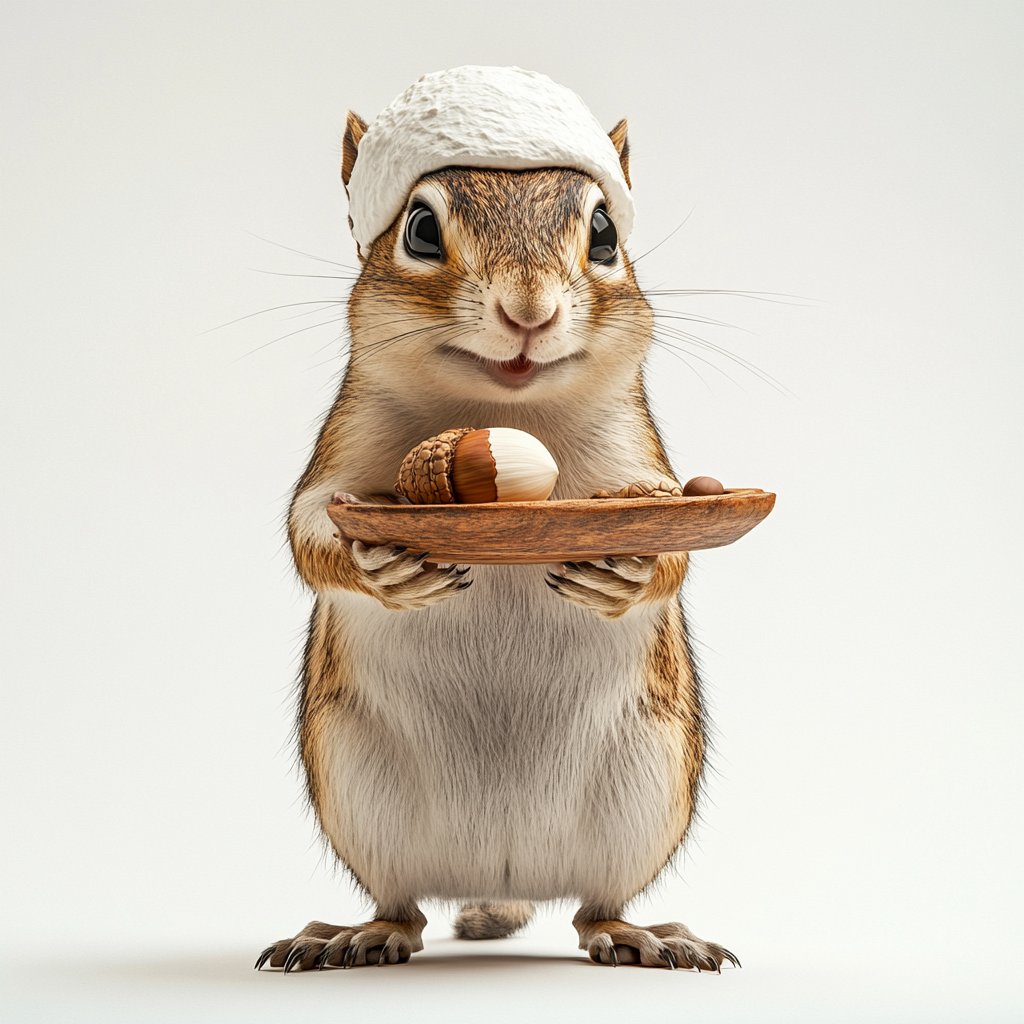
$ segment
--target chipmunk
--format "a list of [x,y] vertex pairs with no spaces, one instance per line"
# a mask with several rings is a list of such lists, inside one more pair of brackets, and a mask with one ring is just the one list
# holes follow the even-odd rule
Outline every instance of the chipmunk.
[[[437,566],[427,553],[340,538],[325,509],[332,500],[396,503],[395,479],[403,457],[417,443],[450,427],[508,426],[535,434],[552,453],[561,471],[553,498],[584,498],[642,481],[675,481],[646,400],[642,366],[652,338],[653,316],[621,243],[621,208],[593,174],[572,166],[485,167],[465,162],[420,173],[404,191],[399,212],[369,244],[360,238],[361,271],[347,303],[352,349],[343,382],[290,504],[289,533],[298,575],[317,594],[303,660],[298,732],[310,803],[333,852],[377,906],[372,921],[350,926],[315,923],[265,949],[256,963],[288,970],[405,962],[422,947],[422,901],[462,901],[455,935],[483,939],[508,936],[528,923],[536,901],[576,900],[579,943],[594,962],[716,970],[737,957],[678,923],[641,927],[623,919],[627,904],[654,881],[686,838],[698,799],[705,759],[705,712],[679,595],[687,567],[686,553],[560,565]],[[372,128],[350,111],[343,139],[342,179],[348,192]],[[627,124],[623,120],[606,136],[616,172],[629,188]]]

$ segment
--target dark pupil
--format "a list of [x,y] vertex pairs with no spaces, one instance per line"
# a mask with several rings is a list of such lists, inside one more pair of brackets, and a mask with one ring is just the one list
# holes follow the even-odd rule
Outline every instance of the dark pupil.
[[426,205],[418,203],[413,206],[407,222],[405,234],[405,245],[409,254],[417,257],[439,259],[441,255],[440,236],[439,228],[434,214]]
[[595,210],[592,218],[589,257],[593,262],[610,262],[615,256],[617,241],[617,235],[615,227],[603,206],[599,206]]

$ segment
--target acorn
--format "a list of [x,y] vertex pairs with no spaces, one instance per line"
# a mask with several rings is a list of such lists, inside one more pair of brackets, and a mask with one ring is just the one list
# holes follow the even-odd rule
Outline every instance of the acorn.
[[510,428],[471,429],[465,428],[446,431],[419,444],[407,454],[400,468],[395,490],[414,504],[427,504],[541,501],[548,498],[558,477],[558,469],[550,453],[539,440],[526,432]]
[[691,479],[684,485],[682,492],[684,496],[698,496],[719,495],[724,494],[724,489],[722,484],[716,479],[709,476],[699,476]]

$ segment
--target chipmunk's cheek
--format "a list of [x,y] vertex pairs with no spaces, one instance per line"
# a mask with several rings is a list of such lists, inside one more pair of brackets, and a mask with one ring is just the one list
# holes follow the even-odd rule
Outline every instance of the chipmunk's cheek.
[[543,366],[563,362],[584,352],[588,347],[588,343],[584,335],[579,331],[572,330],[571,321],[560,325],[558,330],[547,337],[538,341],[529,351],[529,356]]

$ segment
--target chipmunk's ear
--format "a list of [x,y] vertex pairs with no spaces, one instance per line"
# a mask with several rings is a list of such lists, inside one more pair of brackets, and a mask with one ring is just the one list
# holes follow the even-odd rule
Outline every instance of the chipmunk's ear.
[[629,169],[629,145],[627,135],[628,124],[626,119],[621,119],[608,134],[619,156],[620,163],[627,186],[631,188]]
[[347,189],[358,153],[358,146],[369,125],[350,109],[347,113],[347,121],[342,146],[342,157],[341,176],[344,185]]

